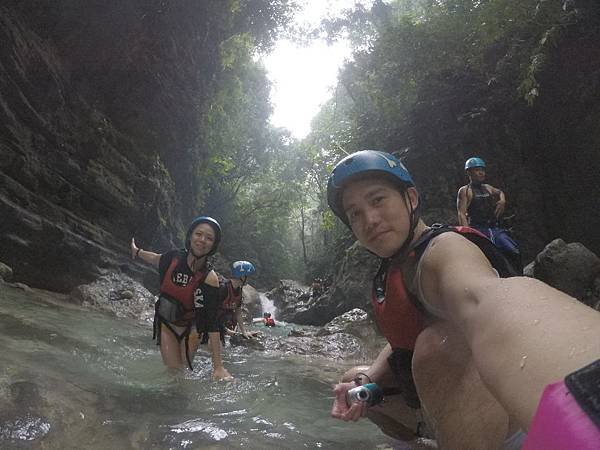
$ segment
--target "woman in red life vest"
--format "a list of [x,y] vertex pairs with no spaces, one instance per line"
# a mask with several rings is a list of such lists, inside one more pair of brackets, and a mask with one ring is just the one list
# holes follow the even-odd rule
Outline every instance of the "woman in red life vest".
[[215,219],[205,216],[200,216],[193,220],[188,229],[185,242],[185,249],[172,250],[163,254],[159,254],[138,248],[132,238],[131,245],[132,257],[140,259],[158,268],[161,281],[160,294],[156,306],[154,325],[154,336],[157,340],[164,364],[171,368],[180,368],[187,364],[190,368],[199,343],[201,334],[207,334],[209,346],[212,357],[213,370],[212,377],[218,380],[233,378],[224,367],[221,356],[221,346],[217,316],[219,305],[219,283],[217,275],[207,264],[207,258],[216,252],[221,238],[221,227]]
[[393,379],[405,402],[397,407],[396,416],[407,423],[402,433],[408,435],[418,419],[409,417],[408,408],[421,406],[442,448],[520,448],[526,430],[530,432],[523,448],[593,448],[600,439],[600,392],[592,380],[600,378],[600,313],[537,280],[523,277],[499,278],[511,275],[510,266],[478,232],[465,228],[430,229],[419,217],[420,198],[410,175],[395,155],[369,150],[349,155],[337,164],[329,179],[328,200],[331,209],[352,231],[361,244],[382,259],[381,268],[373,282],[373,303],[377,322],[389,342],[373,363],[352,381],[336,385],[332,415],[343,420],[357,420],[368,412],[365,403],[346,404],[345,393],[358,384],[369,381],[384,385]]
[[221,305],[220,316],[220,322],[224,333],[231,335],[236,334],[236,328],[239,327],[241,335],[245,338],[249,339],[256,335],[256,332],[247,331],[242,317],[243,288],[247,281],[247,277],[255,273],[255,267],[251,262],[245,261],[237,261],[232,264],[231,275],[231,279],[221,279],[221,288],[223,300]]

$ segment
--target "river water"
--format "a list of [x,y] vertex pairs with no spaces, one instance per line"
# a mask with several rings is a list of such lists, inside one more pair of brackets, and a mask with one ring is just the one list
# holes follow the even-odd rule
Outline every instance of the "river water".
[[[231,383],[210,381],[210,357],[202,351],[196,358],[194,371],[169,371],[163,367],[157,347],[151,339],[151,326],[109,316],[58,301],[59,296],[41,291],[25,291],[0,284],[0,448],[5,449],[295,449],[315,448],[342,449],[388,448],[393,444],[374,425],[365,420],[349,424],[330,418],[331,385],[345,369],[357,363],[270,353],[229,346],[224,349],[225,364],[236,379]],[[262,332],[284,335],[284,327],[271,330],[261,327]]]

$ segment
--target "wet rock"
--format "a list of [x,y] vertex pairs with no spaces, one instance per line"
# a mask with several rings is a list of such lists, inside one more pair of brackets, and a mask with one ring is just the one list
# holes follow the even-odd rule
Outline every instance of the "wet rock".
[[338,333],[325,338],[313,336],[291,337],[278,338],[272,337],[268,337],[265,341],[265,347],[268,351],[287,354],[306,355],[323,357],[334,360],[364,357],[364,348],[360,340],[351,335],[343,333]]
[[317,332],[317,336],[324,336],[339,333],[345,333],[350,334],[358,338],[366,345],[372,348],[381,348],[385,343],[385,339],[379,334],[374,321],[363,309],[355,308],[335,318],[321,329]]
[[355,308],[335,318],[327,324],[316,334],[319,336],[323,336],[340,332],[346,332],[351,329],[361,328],[368,324],[372,324],[367,315],[366,311],[358,308]]
[[253,317],[260,312],[260,300],[258,291],[252,286],[246,283],[243,288],[243,307],[245,311],[247,317]]
[[13,273],[12,268],[2,262],[0,262],[0,280],[8,281],[12,281],[13,275]]
[[377,269],[380,260],[371,254],[356,242],[346,252],[345,256],[332,284],[324,294],[318,297],[311,297],[309,288],[291,280],[282,280],[279,287],[268,293],[269,298],[273,299],[278,309],[278,318],[293,323],[322,326],[338,316],[354,308],[368,309],[370,301],[370,281]]
[[547,283],[552,286],[578,299],[591,306],[595,306],[600,300],[600,258],[593,253],[580,243],[571,243],[567,244],[561,239],[556,239],[546,246],[543,251],[538,254],[533,262],[526,267],[525,273]]
[[306,333],[300,330],[294,329],[293,329],[289,331],[288,336],[289,337],[303,337],[307,335]]
[[13,283],[8,283],[9,285],[18,289],[20,289],[26,292],[32,292],[32,289],[27,285],[23,283],[19,282],[11,282]]
[[249,339],[247,339],[240,335],[237,334],[230,337],[229,340],[230,345],[235,346],[239,346],[248,348],[253,350],[264,351],[265,349],[262,337],[256,337]]
[[154,304],[157,298],[142,285],[126,275],[114,273],[98,278],[95,282],[77,287],[70,293],[69,298],[71,302],[113,314],[118,317],[127,317],[150,323],[154,316]]
[[123,299],[133,299],[135,294],[134,293],[133,291],[129,290],[125,290],[120,293],[120,297]]

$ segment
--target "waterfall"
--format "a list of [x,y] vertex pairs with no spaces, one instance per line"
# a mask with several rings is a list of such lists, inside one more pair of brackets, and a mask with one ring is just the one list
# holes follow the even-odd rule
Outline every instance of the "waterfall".
[[274,306],[274,302],[270,299],[263,293],[259,293],[259,297],[262,311],[262,313],[266,312],[270,312],[273,318],[277,317],[276,316],[276,307]]

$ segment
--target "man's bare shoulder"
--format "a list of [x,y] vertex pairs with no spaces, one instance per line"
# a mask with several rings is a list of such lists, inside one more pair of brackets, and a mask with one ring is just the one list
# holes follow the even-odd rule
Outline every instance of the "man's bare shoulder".
[[478,263],[488,267],[489,263],[481,251],[478,246],[465,237],[458,233],[452,232],[445,232],[433,238],[429,246],[426,257],[423,262],[427,267],[440,269],[449,265],[455,266],[458,260],[467,265],[476,264]]

